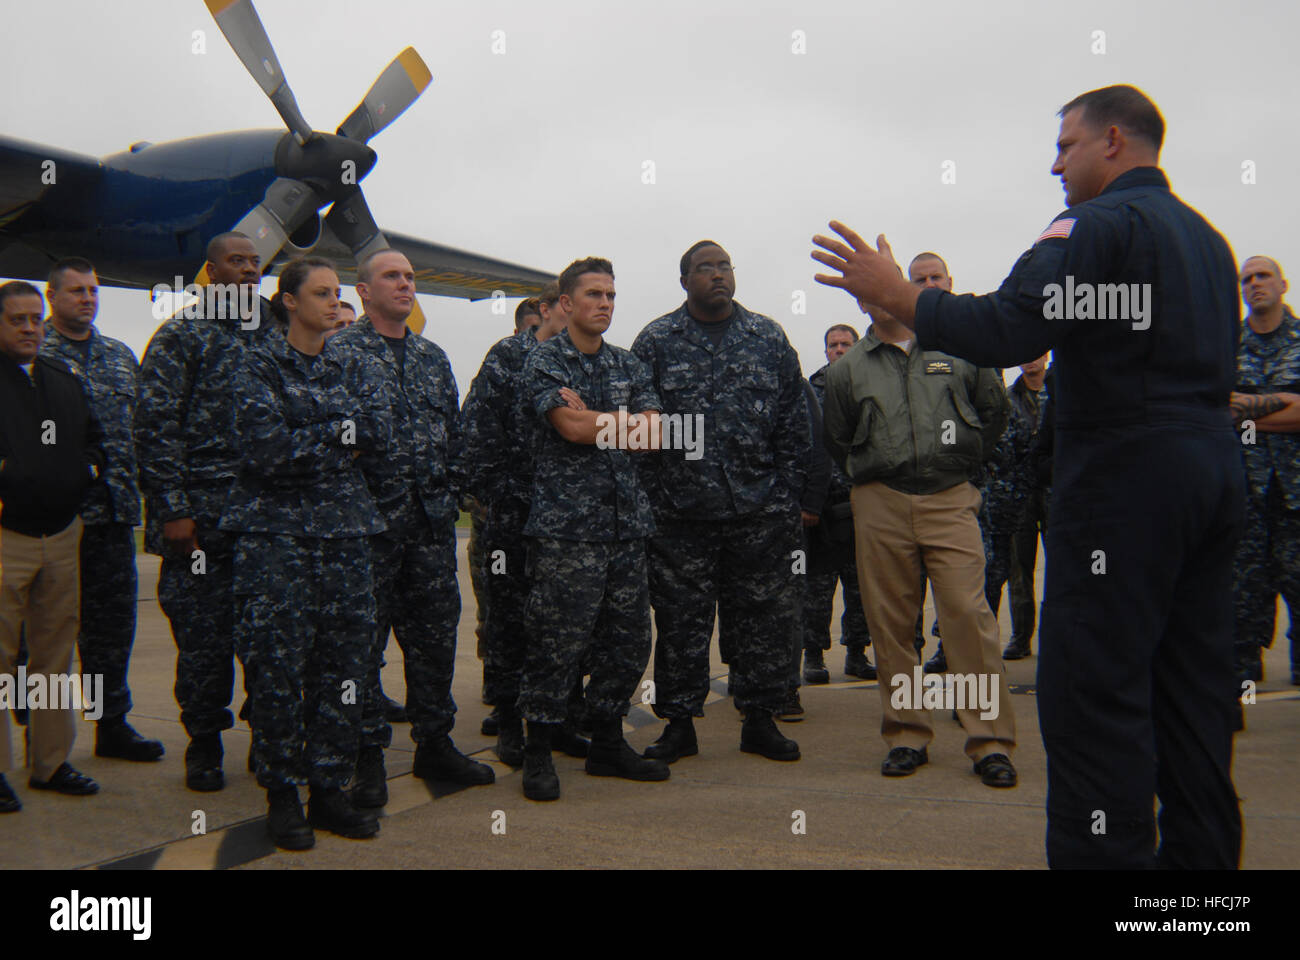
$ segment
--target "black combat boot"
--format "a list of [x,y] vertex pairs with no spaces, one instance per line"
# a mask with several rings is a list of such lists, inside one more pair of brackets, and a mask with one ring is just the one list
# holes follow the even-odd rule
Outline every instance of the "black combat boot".
[[829,672],[825,665],[823,651],[819,648],[805,647],[802,677],[804,684],[817,685],[829,683]]
[[188,746],[185,757],[186,771],[186,784],[189,789],[201,792],[212,792],[221,790],[224,785],[224,775],[222,769],[222,761],[224,753],[219,732],[193,738]]
[[414,776],[428,780],[438,780],[467,785],[485,785],[495,782],[495,775],[490,766],[472,760],[458,751],[448,736],[442,735],[431,740],[418,743],[415,754],[413,769]]
[[269,810],[267,820],[268,831],[277,848],[290,850],[305,850],[314,846],[315,835],[304,816],[296,785],[268,790]]
[[770,759],[784,761],[798,761],[801,755],[797,743],[781,734],[776,726],[771,713],[766,710],[750,710],[746,714],[743,726],[740,748],[742,752],[755,753]]
[[367,809],[381,808],[387,803],[388,797],[383,747],[378,746],[369,746],[360,748],[351,793],[351,800],[355,807]]
[[372,812],[358,810],[343,791],[336,787],[320,787],[312,786],[310,792],[308,810],[308,821],[313,826],[347,838],[366,839],[377,835],[380,827],[377,817]]
[[579,732],[577,721],[567,718],[563,723],[557,726],[552,737],[552,750],[562,752],[570,757],[583,758],[589,756],[590,742]]
[[112,718],[103,718],[97,723],[95,753],[98,757],[115,758],[140,762],[150,762],[160,760],[164,754],[164,747],[161,741],[146,739],[133,729],[123,715]]
[[483,736],[497,736],[499,733],[499,709],[495,706],[490,714],[482,720],[480,731]]
[[792,688],[787,693],[776,713],[775,717],[786,722],[797,722],[802,721],[805,712],[802,706],[797,688]]
[[946,660],[946,656],[943,650],[941,641],[935,653],[923,666],[923,672],[926,674],[945,673],[948,669]]
[[682,757],[698,755],[699,750],[692,717],[672,718],[661,735],[643,754],[648,758],[662,760],[666,763],[672,764]]
[[867,680],[877,679],[877,668],[867,659],[864,646],[853,646],[846,649],[844,673],[849,676],[854,676]]
[[529,720],[527,726],[527,740],[524,751],[523,772],[523,791],[526,798],[536,801],[551,801],[560,797],[560,783],[552,761],[552,747],[553,725],[539,723]]
[[668,779],[670,775],[668,764],[661,759],[645,758],[635,752],[623,737],[621,718],[593,718],[593,738],[585,767],[587,773],[594,776],[612,776],[641,781],[660,781]]
[[514,708],[498,708],[498,739],[495,751],[499,759],[512,767],[520,767],[523,763],[525,742],[522,718]]
[[1003,660],[1017,660],[1025,658],[1031,655],[1030,642],[1027,638],[1018,638],[1013,636],[1004,649],[1002,655]]

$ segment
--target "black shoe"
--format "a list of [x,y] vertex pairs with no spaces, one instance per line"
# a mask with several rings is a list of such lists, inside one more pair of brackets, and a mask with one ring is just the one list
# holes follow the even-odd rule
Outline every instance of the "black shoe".
[[397,723],[404,723],[408,722],[408,714],[405,706],[397,702],[383,694],[383,711],[385,720],[390,724]]
[[1293,668],[1291,676],[1291,685],[1296,686],[1300,686],[1300,668]]
[[914,639],[913,646],[917,656],[918,664],[922,664],[925,642],[924,637],[919,634],[917,634]]
[[771,715],[763,711],[748,713],[743,724],[740,748],[742,752],[758,754],[772,760],[787,761],[797,761],[801,756],[797,742],[785,737],[779,732]]
[[1016,660],[1023,659],[1031,655],[1030,644],[1028,640],[1021,641],[1013,636],[1004,649],[1001,657],[1005,660]]
[[388,797],[386,782],[387,777],[384,761],[384,749],[379,746],[369,746],[360,748],[351,793],[352,806],[365,809],[381,808],[387,803]]
[[829,683],[829,672],[825,664],[823,651],[819,648],[810,648],[804,647],[804,655],[802,677],[804,684],[817,685]]
[[95,756],[142,762],[150,762],[160,760],[165,753],[163,744],[159,741],[144,738],[128,724],[123,715],[112,719],[105,719],[98,722],[96,729]]
[[877,679],[877,669],[868,659],[863,648],[853,647],[846,651],[844,673],[849,676],[856,676],[862,679],[871,680]]
[[48,781],[40,781],[34,778],[29,778],[29,787],[33,789],[53,791],[67,795],[79,796],[92,795],[99,792],[99,785],[91,778],[81,774],[64,761],[56,770]]
[[550,743],[534,743],[530,741],[525,748],[523,766],[523,791],[526,798],[535,801],[550,801],[558,799],[560,795],[560,783],[552,761]]
[[775,718],[788,722],[801,722],[805,712],[800,701],[798,690],[794,689],[788,693],[780,708],[775,713]]
[[974,772],[981,776],[982,781],[985,785],[1002,788],[1017,786],[1018,778],[1015,769],[1008,757],[1004,754],[997,753],[986,756],[974,764]]
[[23,806],[2,773],[0,773],[0,813],[19,812]]
[[467,785],[485,785],[495,782],[495,775],[490,766],[472,760],[458,751],[448,736],[444,735],[431,741],[418,743],[415,754],[413,773],[418,778],[429,780],[438,780]]
[[185,759],[186,769],[186,784],[189,789],[201,792],[212,792],[221,790],[224,785],[224,775],[222,769],[223,749],[219,732],[192,739],[186,751]]
[[512,767],[519,767],[523,764],[525,741],[522,718],[516,713],[507,713],[503,711],[498,714],[499,725],[498,738],[495,752],[500,760]]
[[676,762],[679,758],[698,755],[698,744],[692,717],[671,719],[661,736],[645,750],[644,757],[661,760],[669,764]]
[[310,793],[307,819],[311,826],[328,831],[347,838],[366,839],[377,835],[380,826],[377,817],[372,813],[356,809],[343,791],[338,788],[313,788]]
[[483,736],[494,737],[499,735],[499,714],[498,709],[494,707],[491,713],[482,721],[480,731]]
[[567,721],[557,727],[552,736],[552,750],[562,752],[570,757],[583,758],[589,756],[590,742],[580,734],[575,723]]
[[928,762],[928,752],[924,747],[920,750],[904,747],[897,747],[890,750],[881,768],[882,775],[890,777],[901,777],[913,774],[918,767]]
[[940,643],[934,655],[924,664],[923,671],[926,674],[945,673],[948,669],[944,652],[942,647],[942,643]]
[[585,765],[586,773],[595,776],[613,776],[636,781],[666,781],[670,775],[668,764],[660,759],[646,758],[636,753],[623,737],[620,718],[612,721],[601,721],[596,724],[595,735]]
[[268,804],[267,829],[276,847],[289,850],[305,850],[314,846],[316,836],[304,816],[296,785],[268,791]]

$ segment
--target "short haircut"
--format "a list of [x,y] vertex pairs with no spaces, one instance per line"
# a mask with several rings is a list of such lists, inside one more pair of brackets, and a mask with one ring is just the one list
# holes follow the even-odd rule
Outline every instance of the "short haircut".
[[536,316],[540,317],[540,312],[538,304],[538,299],[534,297],[523,300],[517,307],[515,313],[515,322],[516,326],[522,325],[525,317],[532,316]]
[[948,275],[948,268],[945,260],[935,253],[926,251],[917,255],[909,262],[909,273],[910,267],[919,261],[930,259],[938,260],[943,266],[945,275]]
[[344,300],[340,300],[339,304],[340,308],[350,310],[355,315],[357,312],[355,306],[348,301]]
[[576,290],[579,278],[584,274],[593,273],[599,273],[606,274],[613,279],[614,273],[611,262],[607,259],[594,257],[589,257],[572,262],[560,275],[558,285],[561,295],[572,295]]
[[246,234],[236,231],[228,231],[216,235],[208,242],[205,252],[205,257],[208,262],[216,263],[230,240],[237,239],[250,240]]
[[49,288],[54,291],[61,289],[62,280],[65,273],[69,271],[94,274],[95,270],[90,261],[80,257],[69,257],[57,261],[51,269],[47,281]]
[[560,296],[560,290],[557,282],[551,282],[545,287],[540,295],[536,298],[539,304],[548,307],[552,307],[558,300]]
[[1128,85],[1113,85],[1084,93],[1064,105],[1057,114],[1062,117],[1075,108],[1083,108],[1082,119],[1095,129],[1104,129],[1113,125],[1120,127],[1129,135],[1146,141],[1158,152],[1162,145],[1165,127],[1163,119],[1156,105],[1138,88]]
[[17,296],[30,295],[40,298],[42,293],[32,284],[22,280],[14,280],[0,286],[0,312],[3,312],[5,305],[9,298]]
[[1245,264],[1251,260],[1258,259],[1266,261],[1272,265],[1274,271],[1279,279],[1285,279],[1279,263],[1273,258],[1262,255],[1252,255],[1242,262],[1242,270],[1244,271]]
[[701,240],[690,247],[682,256],[680,262],[680,274],[683,278],[687,276],[690,266],[691,259],[698,250],[708,246],[715,246],[722,250],[721,245],[711,240]]
[[859,341],[859,335],[854,327],[844,324],[836,324],[829,327],[824,336],[824,346],[829,347],[829,335],[833,332],[846,332],[850,334],[854,343]]
[[403,255],[400,250],[390,247],[386,247],[370,254],[357,265],[357,283],[370,283],[373,278],[373,263],[378,257],[389,254],[396,254]]

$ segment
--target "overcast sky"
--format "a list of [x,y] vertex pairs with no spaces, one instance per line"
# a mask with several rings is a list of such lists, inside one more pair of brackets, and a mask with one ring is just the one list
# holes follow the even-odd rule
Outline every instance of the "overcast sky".
[[[902,263],[925,248],[946,256],[959,292],[991,291],[1064,204],[1060,182],[1050,175],[1060,104],[1089,89],[1123,81],[1143,88],[1160,106],[1168,128],[1161,161],[1177,193],[1223,231],[1239,261],[1261,252],[1300,272],[1296,168],[1300,139],[1294,106],[1300,71],[1294,51],[1300,4],[1262,1],[1238,10],[1220,0],[1149,2],[759,2],[447,2],[257,0],[258,9],[304,114],[315,129],[333,132],[387,63],[408,43],[420,52],[435,78],[416,105],[371,143],[380,159],[363,186],[380,226],[552,272],[587,254],[613,259],[619,299],[608,340],[628,347],[644,324],[681,303],[677,259],[692,242],[708,237],[727,247],[737,268],[737,300],[783,324],[808,374],[824,363],[821,336],[830,324],[865,320],[845,293],[815,284],[810,238],[837,217],[869,237],[885,231]],[[237,59],[200,0],[55,0],[42,4],[6,4],[0,128],[8,135],[102,157],[140,140],[159,142],[221,131],[281,126],[279,117]],[[448,351],[463,395],[490,344],[511,331],[512,317],[494,315],[489,304],[422,296],[428,335]],[[98,328],[142,353],[155,326],[146,292],[105,291]],[[206,54],[193,54],[193,30],[206,30]],[[1244,162],[1253,161],[1257,183],[1243,184]],[[798,291],[806,293],[806,313],[793,313]],[[643,183],[646,160],[654,163],[654,183]]]

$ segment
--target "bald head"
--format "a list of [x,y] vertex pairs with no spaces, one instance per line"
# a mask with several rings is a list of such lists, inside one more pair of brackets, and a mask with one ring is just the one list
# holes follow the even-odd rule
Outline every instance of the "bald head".
[[1270,257],[1258,255],[1249,258],[1243,263],[1240,273],[1240,281],[1243,299],[1251,314],[1255,317],[1276,315],[1280,321],[1283,294],[1287,292],[1288,286],[1278,262]]
[[915,285],[924,289],[934,288],[952,292],[952,280],[945,262],[939,255],[929,252],[925,252],[915,256],[909,265],[909,280]]

